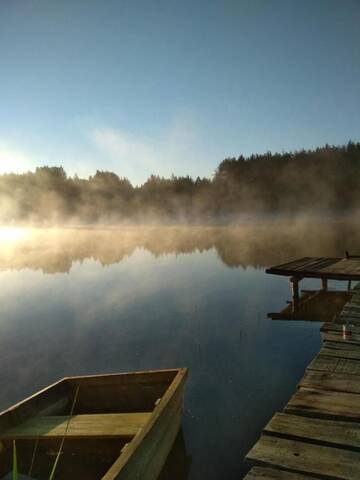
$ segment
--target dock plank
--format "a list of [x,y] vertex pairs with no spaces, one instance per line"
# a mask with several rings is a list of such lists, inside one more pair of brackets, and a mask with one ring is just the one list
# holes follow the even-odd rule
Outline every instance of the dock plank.
[[337,357],[331,357],[324,355],[318,354],[309,365],[306,370],[317,370],[332,373],[345,373],[355,375],[360,375],[360,360],[345,359]]
[[54,416],[34,417],[29,420],[22,423],[18,426],[0,433],[0,439],[25,439],[43,437],[59,438],[63,437],[66,431],[66,437],[77,438],[99,437],[103,438],[110,437],[132,437],[146,424],[150,417],[151,413],[144,412],[138,413],[98,414],[74,415],[68,424],[68,417],[60,416]]
[[300,266],[301,264],[311,260],[311,259],[315,257],[303,257],[292,261],[277,265],[278,266],[270,267],[269,270],[274,268],[279,269],[292,269],[290,268],[295,267],[299,264]]
[[360,347],[360,335],[355,333],[352,334],[348,336],[344,340],[342,332],[338,332],[332,331],[333,332],[328,332],[324,333],[323,341],[328,342],[337,342],[343,345],[348,345],[352,344],[359,345]]
[[244,480],[317,480],[320,478],[318,477],[311,476],[291,472],[272,468],[256,466],[252,468],[248,474],[244,478]]
[[263,435],[260,439],[247,455],[247,458],[260,463],[273,466],[279,466],[300,473],[305,473],[317,475],[321,475],[346,480],[358,480],[360,477],[360,453],[341,449],[275,437],[267,435]]
[[[303,477],[351,480],[360,478],[360,288],[360,283],[346,292],[347,296],[336,311],[327,313],[326,304],[322,311],[325,322],[321,328],[323,343],[321,350],[308,366],[296,392],[285,407],[282,413],[276,413],[266,426],[260,439],[248,454],[247,458],[265,466],[253,468],[246,478],[253,480],[261,478],[266,479],[279,479]],[[360,257],[342,258],[314,257],[305,257],[288,263],[269,268],[265,272],[287,276],[295,276],[299,282],[302,278],[353,280],[360,280]],[[298,297],[298,282],[293,282],[293,300]],[[343,334],[343,324],[347,324],[347,336]]]
[[346,446],[358,450],[360,449],[360,423],[329,420],[324,419],[312,418],[296,415],[284,413],[276,413],[266,426],[263,432],[291,438],[295,437],[300,440],[311,443],[315,441],[334,445],[340,448]]
[[330,264],[329,263],[333,264],[333,259],[318,257],[304,263],[296,268],[294,269],[299,272],[310,270],[321,270],[324,266],[328,266]]
[[336,266],[338,262],[338,260],[334,260],[333,258],[321,258],[311,263],[309,263],[305,265],[302,269],[304,271],[312,270],[320,272],[320,271],[324,271],[324,269],[329,267]]
[[270,267],[271,268],[266,269],[266,273],[287,276],[293,276],[315,278],[323,278],[343,280],[360,280],[360,258],[352,258],[348,259],[344,258],[314,257],[304,257],[304,258],[283,264]]
[[316,370],[328,372],[335,372],[338,364],[340,360],[341,359],[337,357],[333,357],[325,355],[318,354],[307,367],[307,370]]
[[[343,373],[332,373],[313,370],[307,370],[299,383],[299,386],[305,388],[318,389],[330,391],[352,393],[360,394],[360,377],[351,374]],[[360,404],[360,398],[358,400]]]
[[[340,324],[332,322],[325,322],[320,329],[321,332],[327,333],[334,332],[338,332],[341,336],[343,332],[343,324]],[[350,322],[349,326],[353,334],[360,334],[360,325],[352,325]]]
[[328,356],[333,356],[339,358],[349,359],[360,360],[360,350],[357,345],[353,344],[343,344],[336,342],[325,342],[319,353]]
[[299,413],[310,416],[315,416],[337,420],[349,420],[360,421],[360,399],[358,394],[333,391],[315,390],[300,388],[292,397],[283,410],[287,413]]

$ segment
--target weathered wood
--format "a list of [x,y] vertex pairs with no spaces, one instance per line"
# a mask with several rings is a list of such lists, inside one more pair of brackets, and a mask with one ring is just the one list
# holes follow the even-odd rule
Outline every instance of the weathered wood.
[[337,324],[344,325],[349,324],[358,327],[360,327],[360,319],[352,317],[347,317],[349,316],[343,317],[337,316],[335,319],[335,323]]
[[[360,377],[351,374],[343,373],[333,373],[311,370],[307,370],[299,383],[299,386],[305,388],[317,389],[331,391],[353,393],[360,394]],[[360,397],[359,402],[360,404]]]
[[317,480],[319,477],[310,476],[272,468],[266,467],[259,467],[257,466],[252,468],[248,474],[244,478],[244,480]]
[[[0,414],[0,433],[7,435],[0,450],[0,467],[8,470],[11,439],[18,435],[20,445],[33,443],[34,433],[39,442],[39,448],[59,448],[59,439],[66,431],[65,454],[68,453],[75,469],[61,478],[83,478],[109,480],[153,480],[157,479],[180,428],[182,410],[184,385],[188,370],[183,368],[163,371],[141,372],[66,378],[15,406]],[[80,463],[99,451],[97,444],[101,444],[101,458],[103,462],[101,473],[92,472],[91,478],[87,475],[89,465]],[[69,411],[78,387],[79,387],[74,416],[66,429]],[[71,452],[81,451],[81,461],[76,462],[76,454],[73,460]],[[149,408],[140,411],[136,406],[145,404]],[[47,473],[38,478],[48,478]],[[51,415],[44,419],[44,412]],[[122,448],[127,441],[127,447],[121,452]],[[80,473],[84,467],[86,474]]]
[[276,413],[266,426],[264,432],[293,439],[296,438],[302,441],[311,443],[316,442],[320,442],[324,444],[330,444],[340,448],[344,446],[360,450],[360,423],[339,421],[328,420],[316,418],[312,418],[284,413]]
[[360,305],[354,302],[348,302],[344,308],[343,311],[353,311],[359,313],[360,311]]
[[331,356],[339,358],[349,359],[360,360],[360,351],[357,345],[333,342],[325,342],[319,353],[327,356]]
[[339,316],[341,317],[345,317],[352,316],[355,318],[358,318],[359,316],[360,311],[358,309],[354,308],[354,304],[351,305],[344,308],[343,309]]
[[296,309],[298,305],[299,301],[299,278],[297,277],[291,277],[290,280],[292,288],[292,311],[294,312]]
[[136,413],[112,414],[76,415],[70,418],[66,416],[54,416],[36,417],[20,424],[19,426],[0,433],[0,438],[4,440],[11,439],[28,439],[42,437],[55,437],[62,438],[66,432],[66,437],[73,438],[106,437],[133,437],[146,423],[150,419],[151,413],[145,412],[136,412]]
[[297,260],[284,264],[279,265],[266,269],[266,273],[287,276],[299,276],[313,278],[343,280],[360,280],[360,258],[350,258],[348,259],[320,257],[305,257],[305,258]]
[[307,368],[307,370],[317,370],[321,371],[332,372],[336,371],[336,368],[340,359],[337,357],[331,357],[324,355],[318,354],[312,361]]
[[114,463],[101,480],[154,480],[158,477],[178,432],[180,428],[184,385],[187,374],[187,369],[180,369],[161,401],[155,408],[150,420],[146,425],[134,438],[125,450]]
[[267,435],[263,435],[253,448],[251,449],[246,458],[261,463],[274,466],[279,466],[297,472],[302,472],[317,475],[326,475],[332,478],[336,478],[346,480],[358,480],[360,477],[360,453],[341,449],[275,437]]
[[[343,333],[341,332],[337,332],[331,331],[333,332],[325,333],[323,338],[325,342],[338,342],[341,344],[347,344],[347,345],[352,344],[359,345],[360,347],[360,335],[355,333],[354,333],[347,335],[345,339],[344,340]],[[351,327],[349,326],[349,327],[351,331]]]
[[90,386],[100,386],[126,384],[126,385],[133,384],[152,384],[158,382],[166,382],[169,384],[175,377],[178,373],[179,369],[166,369],[162,370],[154,370],[124,373],[103,374],[95,375],[78,376],[70,377],[66,377],[62,380],[66,381],[70,384],[81,387]]
[[360,421],[360,399],[359,394],[320,390],[310,390],[301,388],[290,400],[283,410],[287,413],[299,413],[310,416],[315,416],[337,420],[345,419],[357,421]]
[[[341,336],[343,332],[343,324],[340,324],[332,322],[326,322],[328,323],[324,323],[320,329],[321,332],[327,333],[338,332]],[[360,326],[358,325],[354,325],[350,324],[348,324],[353,334],[360,334]]]
[[325,355],[318,354],[310,364],[307,368],[307,370],[317,370],[332,373],[345,373],[355,375],[360,375],[360,360],[345,359],[337,357],[332,357]]
[[[264,434],[249,453],[247,458],[277,468],[270,470],[273,477],[268,475],[269,469],[249,472],[248,478],[290,478],[288,471],[293,471],[300,475],[307,474],[313,478],[317,477],[336,479],[360,479],[360,300],[359,283],[354,290],[348,291],[346,301],[333,313],[325,316],[328,320],[321,328],[324,342],[320,352],[310,364],[299,384],[299,389],[284,408],[284,412],[275,414],[264,430]],[[322,279],[322,293],[327,294],[328,279],[349,280],[360,279],[360,257],[350,257],[348,254],[346,259],[312,258],[308,257],[270,268],[267,272],[281,275],[294,276],[295,280],[308,277]],[[296,299],[296,290],[293,294],[293,306]],[[287,470],[286,474],[280,469]]]

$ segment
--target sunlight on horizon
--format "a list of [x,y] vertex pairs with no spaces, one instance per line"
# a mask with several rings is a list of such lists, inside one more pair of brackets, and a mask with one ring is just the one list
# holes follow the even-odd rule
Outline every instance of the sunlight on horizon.
[[28,228],[16,227],[1,227],[0,230],[0,242],[3,243],[10,242],[22,239],[26,236],[30,236],[32,232],[32,229]]

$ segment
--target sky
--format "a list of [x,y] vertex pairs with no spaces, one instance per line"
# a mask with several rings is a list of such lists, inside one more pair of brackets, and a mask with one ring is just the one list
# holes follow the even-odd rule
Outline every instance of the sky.
[[137,184],[143,183],[150,174],[171,175],[211,176],[223,158],[269,151],[278,152],[360,140],[360,1],[354,0],[105,0],[1,0],[0,6],[0,173],[29,171],[43,165],[63,166],[70,175],[89,176],[100,170],[111,170]]

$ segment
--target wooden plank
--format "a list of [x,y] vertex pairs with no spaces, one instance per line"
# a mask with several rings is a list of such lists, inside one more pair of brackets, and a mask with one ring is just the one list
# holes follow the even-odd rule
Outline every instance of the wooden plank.
[[252,468],[248,474],[244,478],[244,480],[315,480],[320,478],[318,477],[310,476],[272,468],[256,466]]
[[337,265],[338,260],[334,260],[333,258],[320,258],[320,259],[311,263],[306,264],[305,266],[301,268],[301,271],[309,271],[307,270],[315,271],[320,272],[318,271],[323,271],[325,268]]
[[35,417],[15,427],[0,433],[0,439],[29,439],[41,437],[54,437],[63,438],[67,427],[66,437],[72,438],[107,437],[133,437],[150,419],[151,413],[145,412],[138,412],[136,413],[104,414],[86,415],[76,415],[70,419],[68,424],[69,417],[63,416],[55,416]]
[[[36,480],[32,477],[30,477],[26,475],[21,474],[17,474],[17,480]],[[2,477],[2,480],[13,480],[14,477],[12,472],[11,472],[4,477]]]
[[102,478],[102,480],[132,480],[136,479],[147,480],[153,480],[158,477],[174,442],[177,434],[180,428],[182,411],[184,385],[187,374],[187,369],[181,368],[178,373],[158,405],[155,408],[150,420],[146,425],[135,437]]
[[[341,324],[330,322],[325,322],[320,329],[321,332],[338,332],[341,336],[343,332],[343,325]],[[355,325],[349,324],[349,326],[353,334],[360,334],[360,325]]]
[[359,294],[353,294],[351,298],[348,303],[350,307],[355,306],[359,306],[360,304],[360,299]]
[[310,443],[315,441],[333,445],[339,447],[346,446],[355,449],[360,449],[360,423],[329,420],[316,418],[312,418],[284,413],[276,413],[266,426],[264,432],[290,438],[295,438]]
[[129,385],[135,384],[136,385],[143,384],[162,383],[162,382],[170,384],[174,379],[180,369],[166,369],[164,370],[154,370],[134,372],[94,375],[83,376],[65,377],[63,380],[67,383],[75,387],[79,386],[82,387],[96,386]]
[[325,347],[329,349],[333,349],[353,351],[354,352],[359,353],[360,349],[360,347],[356,344],[344,341],[334,341],[324,340],[323,343],[323,348]]
[[[309,261],[303,263],[295,268],[296,271],[299,272],[307,270],[316,270],[318,266],[325,264],[328,265],[329,263],[329,259],[327,258],[319,257],[315,257]],[[333,262],[333,259],[331,259],[331,262]]]
[[283,410],[287,413],[299,413],[310,416],[319,416],[336,420],[347,419],[356,421],[360,421],[360,399],[358,394],[319,390],[310,390],[301,388],[290,400]]
[[335,372],[338,373],[345,373],[355,375],[360,375],[360,362],[356,360],[343,359],[339,359]]
[[345,359],[336,357],[331,357],[324,355],[318,354],[309,365],[306,370],[315,370],[327,372],[331,373],[345,373],[355,375],[360,375],[360,360]]
[[324,355],[318,354],[312,361],[307,368],[309,370],[316,370],[330,372],[335,372],[336,370],[337,365],[340,360],[338,357],[331,357]]
[[360,265],[360,259],[345,259],[347,258],[339,260],[339,261],[328,266],[323,269],[323,273],[328,273],[353,274],[357,275],[357,271]]
[[296,265],[304,263],[308,261],[310,261],[315,257],[303,257],[299,259],[298,259],[288,262],[271,267],[267,270],[270,270],[274,268],[279,269],[291,269],[292,267],[296,267]]
[[350,307],[345,305],[341,312],[339,316],[342,317],[351,317],[360,318],[360,311],[358,308]]
[[356,303],[352,302],[347,302],[344,306],[344,311],[349,310],[354,310],[356,312],[360,312],[360,305]]
[[[305,388],[317,389],[331,391],[353,393],[360,394],[360,379],[358,376],[344,373],[332,373],[313,370],[307,370],[299,383],[299,386]],[[360,397],[358,401],[360,402]]]
[[360,360],[360,350],[357,345],[353,344],[349,344],[336,342],[325,342],[319,353],[324,355],[331,356],[348,359]]
[[351,324],[358,327],[360,326],[360,320],[358,317],[354,317],[346,315],[340,315],[335,318],[335,323],[343,325],[344,324]]
[[360,280],[360,259],[329,258],[325,257],[309,257],[306,259],[302,259],[284,264],[271,267],[266,269],[266,273],[288,276],[297,276],[313,278],[319,278],[343,280]]
[[[342,345],[346,344],[347,345],[351,344],[358,345],[360,346],[360,335],[355,333],[354,333],[350,335],[346,336],[346,339],[343,338],[343,334],[339,332],[330,332],[328,333],[324,333],[324,335],[323,340],[327,342],[338,342]],[[360,353],[360,348],[359,351]]]
[[348,480],[359,480],[360,476],[360,453],[352,451],[335,448],[275,437],[268,435],[263,435],[253,448],[251,449],[246,458],[263,464],[285,468],[293,471],[326,476],[339,479]]

